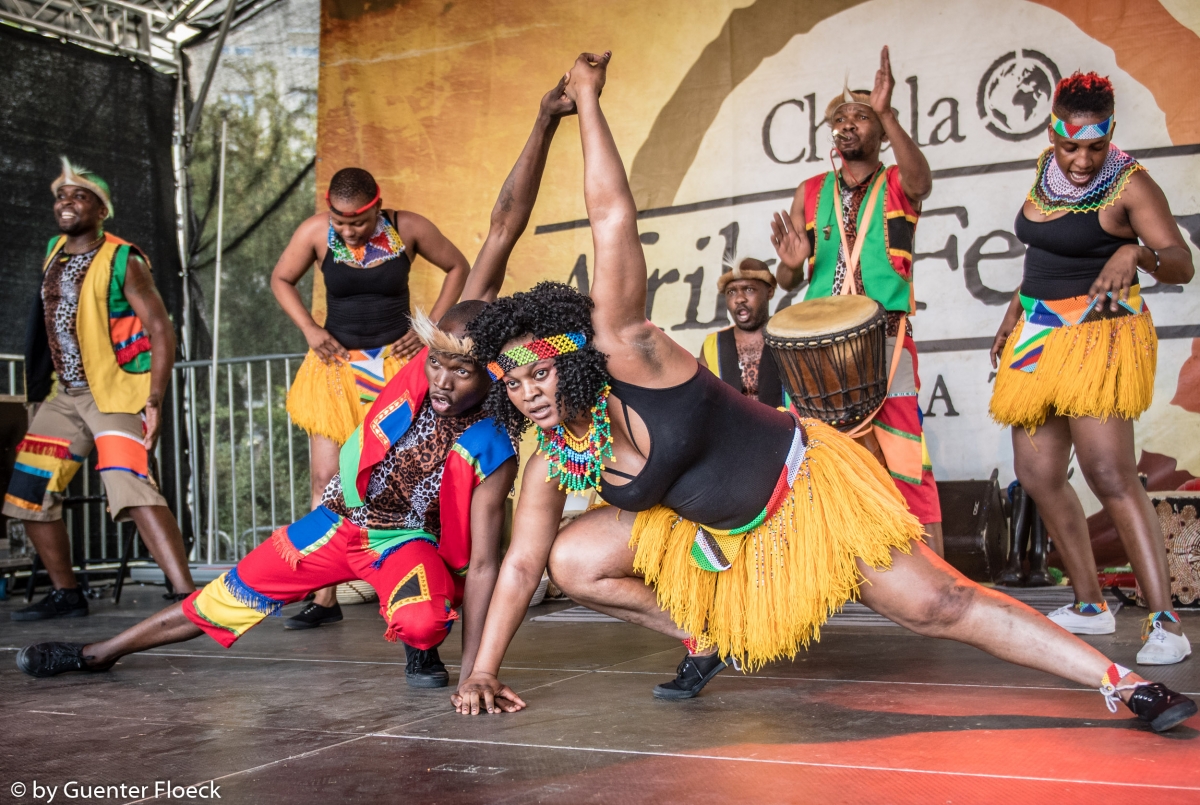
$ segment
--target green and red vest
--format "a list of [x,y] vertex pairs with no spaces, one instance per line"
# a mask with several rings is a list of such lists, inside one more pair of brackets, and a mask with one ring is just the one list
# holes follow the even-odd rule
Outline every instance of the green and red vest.
[[[859,209],[857,238],[867,238],[861,250],[860,269],[866,295],[882,304],[885,310],[912,313],[915,309],[912,280],[913,250],[915,230],[919,214],[902,190],[898,166],[891,166],[876,175]],[[811,249],[809,277],[810,284],[805,300],[832,296],[841,242],[837,216],[841,215],[834,195],[834,185],[838,180],[836,174],[832,171],[807,179],[804,185],[806,231]],[[860,227],[875,182],[884,182],[873,214],[865,232]]]

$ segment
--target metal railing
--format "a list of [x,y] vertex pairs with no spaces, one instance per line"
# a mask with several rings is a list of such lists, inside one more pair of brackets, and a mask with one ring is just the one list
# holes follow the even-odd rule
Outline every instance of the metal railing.
[[[286,409],[287,394],[304,353],[229,358],[217,361],[216,450],[210,449],[209,436],[214,412],[209,410],[212,361],[179,362],[175,364],[164,405],[164,420],[155,454],[160,487],[185,534],[194,537],[189,559],[193,563],[219,565],[235,563],[279,527],[294,521],[310,509],[310,479],[307,435],[293,423]],[[68,489],[64,515],[77,562],[108,562],[118,556],[130,525],[113,523],[106,509],[107,501],[94,454],[88,457]],[[23,356],[0,354],[0,400],[25,401]],[[209,513],[209,462],[215,471],[216,506]],[[136,545],[132,558],[142,560],[151,558],[143,545]]]
[[0,396],[13,398],[18,397],[23,399],[25,394],[24,356],[12,354],[0,354],[0,389],[5,389]]
[[[178,516],[189,521],[180,525],[196,538],[190,559],[208,564],[234,563],[279,527],[288,524],[309,510],[310,490],[307,435],[293,424],[286,410],[287,393],[304,355],[300,353],[219,359],[214,379],[211,361],[177,362],[170,386],[170,438],[163,438],[169,449],[159,450],[164,472],[172,481],[164,492]],[[209,509],[209,465],[215,473],[216,505]],[[217,410],[209,411],[210,383],[216,382]],[[216,445],[208,444],[213,415],[216,419]]]

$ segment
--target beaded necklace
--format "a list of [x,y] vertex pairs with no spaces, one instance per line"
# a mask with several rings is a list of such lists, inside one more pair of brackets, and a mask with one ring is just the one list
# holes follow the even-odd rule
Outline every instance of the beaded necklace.
[[1053,157],[1053,149],[1047,149],[1039,158],[1036,178],[1027,198],[1043,215],[1060,211],[1085,212],[1102,209],[1115,203],[1124,189],[1133,173],[1144,168],[1139,162],[1112,144],[1101,169],[1087,185],[1080,187],[1071,182],[1065,175]]
[[372,235],[364,245],[359,247],[349,247],[331,224],[328,231],[328,247],[332,251],[335,262],[341,263],[361,268],[370,268],[395,257],[404,251],[404,245],[398,233],[381,212],[377,217],[376,227]]
[[601,475],[604,465],[604,459],[613,459],[611,430],[608,408],[609,386],[607,382],[600,391],[598,399],[591,411],[592,423],[584,437],[575,437],[562,423],[552,429],[538,429],[538,452],[546,457],[549,466],[547,481],[557,479],[559,489],[572,493],[582,492],[591,488],[601,491]]

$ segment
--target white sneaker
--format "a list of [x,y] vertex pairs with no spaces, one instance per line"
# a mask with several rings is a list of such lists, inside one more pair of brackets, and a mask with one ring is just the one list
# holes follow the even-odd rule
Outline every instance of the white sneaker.
[[1141,665],[1167,665],[1180,662],[1190,656],[1191,652],[1190,643],[1186,635],[1176,635],[1165,630],[1160,622],[1155,621],[1142,649],[1137,653],[1136,662]]
[[1080,615],[1072,604],[1055,610],[1047,615],[1050,620],[1073,634],[1098,635],[1111,634],[1115,632],[1116,626],[1115,619],[1111,612],[1107,610],[1095,615]]

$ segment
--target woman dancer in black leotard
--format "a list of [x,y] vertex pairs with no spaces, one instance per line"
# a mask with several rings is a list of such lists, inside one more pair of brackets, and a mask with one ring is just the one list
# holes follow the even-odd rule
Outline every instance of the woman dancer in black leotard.
[[[333,175],[326,197],[328,212],[318,213],[300,224],[271,274],[271,287],[280,305],[305,336],[310,349],[289,391],[287,407],[293,421],[310,435],[311,505],[315,508],[338,467],[339,447],[357,426],[382,387],[422,346],[410,324],[409,282],[412,262],[418,254],[446,273],[439,295],[429,314],[435,323],[459,298],[470,270],[466,258],[430,221],[413,212],[384,209],[379,186],[369,172],[360,168],[345,168]],[[320,266],[326,288],[327,316],[323,327],[316,323],[295,286],[314,263]],[[307,628],[342,619],[332,588],[319,591],[312,605],[286,622],[289,628]]]
[[[524,708],[522,699],[496,679],[502,658],[547,562],[555,580],[575,601],[684,640],[689,648],[676,679],[655,689],[660,698],[692,697],[732,656],[753,665],[795,652],[817,634],[823,620],[852,596],[920,634],[960,640],[1008,660],[1100,687],[1112,708],[1121,699],[1158,730],[1175,725],[1197,711],[1191,700],[1126,672],[1028,607],[964,579],[922,544],[919,525],[878,463],[864,450],[831,428],[750,402],[699,367],[696,359],[645,318],[646,267],[625,171],[598,101],[609,59],[608,55],[581,54],[570,72],[565,92],[577,104],[585,165],[585,199],[596,249],[591,301],[562,286],[546,285],[493,304],[469,328],[478,353],[501,383],[488,400],[493,414],[526,417],[539,427],[539,453],[528,460],[510,548],[503,563],[473,673],[452,698],[460,713]],[[589,512],[558,533],[566,489],[595,486],[611,505]]]
[[1058,83],[1049,135],[1051,144],[1039,161],[1036,181],[1016,219],[1015,233],[1027,246],[1023,279],[996,336],[991,352],[992,366],[998,369],[990,411],[999,423],[1011,426],[1016,475],[1033,499],[1063,559],[1075,591],[1076,603],[1051,613],[1050,620],[1077,634],[1109,634],[1117,627],[1102,597],[1082,505],[1066,478],[1072,445],[1086,482],[1112,517],[1150,610],[1138,664],[1170,664],[1183,660],[1192,651],[1173,610],[1165,545],[1155,511],[1138,479],[1132,421],[1150,406],[1154,382],[1157,340],[1150,314],[1141,299],[1137,277],[1139,270],[1167,283],[1187,283],[1193,276],[1192,259],[1162,192],[1138,162],[1113,145],[1114,97],[1110,81],[1093,73],[1075,74]]

